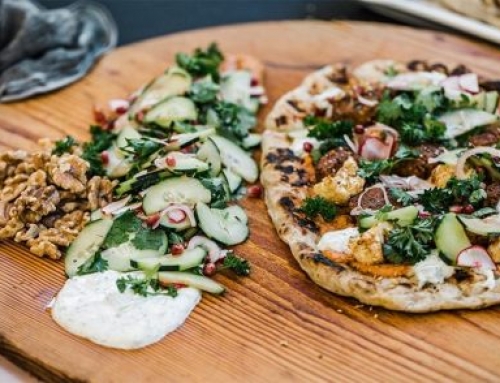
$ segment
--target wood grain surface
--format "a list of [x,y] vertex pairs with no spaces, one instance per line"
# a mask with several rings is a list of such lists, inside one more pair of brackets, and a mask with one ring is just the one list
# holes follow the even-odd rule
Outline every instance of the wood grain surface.
[[[496,308],[476,312],[468,311],[445,312],[427,315],[407,315],[359,305],[356,301],[333,296],[315,285],[300,271],[285,245],[278,240],[261,200],[243,200],[250,217],[251,239],[236,250],[253,262],[253,272],[251,278],[235,280],[222,276],[216,278],[230,289],[223,298],[206,295],[184,327],[154,346],[135,352],[116,351],[97,346],[65,332],[54,323],[45,307],[64,282],[62,264],[39,259],[17,245],[5,243],[0,246],[0,352],[48,382],[342,382],[346,381],[375,382],[500,382],[500,310]],[[500,78],[500,52],[496,48],[443,34],[375,24],[310,22],[302,21],[243,25],[203,30],[159,38],[119,49],[103,59],[91,74],[77,84],[55,93],[24,102],[0,106],[0,145],[4,148],[34,148],[36,139],[43,137],[57,138],[69,133],[80,139],[88,138],[87,127],[92,118],[92,104],[104,104],[110,98],[124,96],[163,70],[177,51],[187,51],[217,40],[225,52],[243,52],[255,55],[265,62],[271,103],[286,91],[297,85],[305,74],[326,64],[339,61],[354,64],[376,58],[391,58],[407,60],[418,58],[469,65],[483,75]]]

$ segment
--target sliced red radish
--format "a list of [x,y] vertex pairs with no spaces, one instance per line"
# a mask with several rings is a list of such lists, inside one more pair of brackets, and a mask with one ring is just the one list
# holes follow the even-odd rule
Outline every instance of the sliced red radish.
[[186,214],[183,210],[179,209],[172,209],[166,213],[166,215],[171,223],[178,223],[182,222],[186,219],[187,215]]
[[477,245],[473,245],[460,252],[457,257],[457,264],[458,266],[478,268],[491,270],[495,270],[496,266],[487,251],[482,247]]
[[366,138],[360,148],[359,154],[365,159],[371,161],[378,160],[382,160],[390,158],[392,150],[393,142],[394,138],[388,138],[386,142],[384,142],[378,138],[370,137]]
[[126,206],[130,199],[132,199],[130,195],[122,199],[111,203],[107,205],[101,209],[103,213],[108,214],[112,214],[116,211],[121,209]]
[[261,96],[265,94],[265,91],[263,87],[261,86],[252,86],[249,91],[250,96]]
[[130,104],[128,100],[122,99],[113,99],[109,101],[109,106],[111,110],[117,113],[122,114],[126,112],[129,108]]
[[194,215],[193,211],[189,206],[181,204],[172,204],[161,212],[161,216],[166,215],[170,222],[175,223],[182,223],[185,219],[189,219],[192,228],[196,226],[196,219]]
[[142,203],[140,202],[132,204],[122,207],[122,208],[117,210],[112,213],[114,215],[119,215],[127,211],[132,210],[136,210],[142,207]]
[[203,236],[195,236],[191,238],[188,244],[187,249],[191,250],[197,247],[200,247],[204,249],[208,252],[208,258],[209,262],[214,263],[223,258],[226,255],[221,250],[219,246],[213,241]]
[[473,93],[474,94],[479,92],[479,87],[478,78],[477,74],[473,73],[466,73],[468,74],[461,75],[458,80],[459,80],[459,84],[461,89],[469,93]]

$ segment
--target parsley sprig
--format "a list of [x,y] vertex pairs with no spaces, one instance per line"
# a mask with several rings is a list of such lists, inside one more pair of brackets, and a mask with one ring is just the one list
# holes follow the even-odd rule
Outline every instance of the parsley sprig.
[[305,199],[302,205],[299,209],[299,211],[304,213],[308,218],[313,219],[319,215],[326,221],[332,221],[336,215],[337,211],[336,205],[332,202],[331,202],[320,196],[316,196],[312,197],[309,197]]
[[103,165],[101,157],[102,152],[110,147],[117,135],[94,124],[90,129],[92,140],[89,142],[84,144],[83,149],[82,158],[90,163],[89,174],[92,175],[105,175],[105,171]]
[[71,136],[66,136],[64,139],[56,141],[54,149],[52,150],[52,154],[55,155],[62,155],[65,153],[69,153],[71,152],[71,148],[78,145],[78,144],[75,139]]
[[245,259],[237,256],[232,253],[228,253],[224,259],[222,266],[219,270],[226,269],[230,269],[236,274],[240,276],[248,276],[251,271],[251,267],[249,262]]
[[117,279],[116,284],[119,291],[123,293],[129,288],[136,294],[144,297],[151,296],[164,295],[174,297],[178,295],[177,289],[173,286],[168,286],[164,288],[161,287],[158,279],[153,275],[146,275],[144,278],[140,277],[135,277],[131,275],[128,275]]
[[184,69],[195,77],[203,77],[209,75],[217,82],[219,79],[219,67],[224,58],[216,43],[213,43],[205,50],[197,48],[192,55],[184,53],[178,53],[176,56],[177,65]]

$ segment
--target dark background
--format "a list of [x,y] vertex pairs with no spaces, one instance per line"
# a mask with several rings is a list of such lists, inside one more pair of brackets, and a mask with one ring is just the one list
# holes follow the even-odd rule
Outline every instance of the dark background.
[[[118,24],[120,34],[119,43],[121,45],[151,37],[174,32],[217,25],[256,21],[312,18],[324,20],[341,19],[388,22],[393,21],[370,11],[354,0],[205,0],[102,0],[96,1],[107,6]],[[49,8],[56,8],[66,6],[74,2],[70,0],[37,0],[41,4]]]

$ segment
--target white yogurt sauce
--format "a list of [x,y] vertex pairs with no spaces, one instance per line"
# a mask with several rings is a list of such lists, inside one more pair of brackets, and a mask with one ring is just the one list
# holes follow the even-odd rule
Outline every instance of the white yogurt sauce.
[[359,232],[357,228],[346,228],[346,229],[335,231],[325,233],[321,238],[318,244],[318,249],[322,251],[327,250],[340,253],[346,253],[348,250],[348,244],[350,239],[359,235]]
[[106,272],[74,277],[68,280],[58,295],[52,309],[52,317],[64,329],[78,336],[83,337],[103,346],[122,349],[135,349],[144,347],[160,340],[169,333],[180,327],[201,299],[201,294],[199,290],[192,288],[178,289],[178,296],[174,298],[162,295],[145,297],[135,294],[129,290],[122,293],[117,289],[116,280],[126,274],[110,271]]
[[448,278],[452,276],[454,272],[454,268],[446,264],[439,256],[436,252],[432,252],[427,258],[417,263],[413,267],[414,271],[420,288],[428,283],[436,285],[441,284]]

